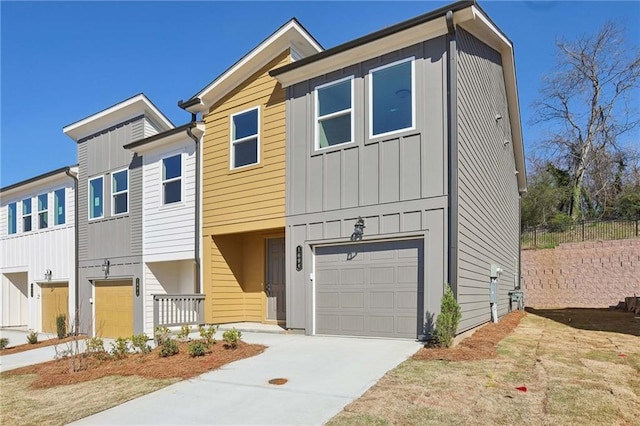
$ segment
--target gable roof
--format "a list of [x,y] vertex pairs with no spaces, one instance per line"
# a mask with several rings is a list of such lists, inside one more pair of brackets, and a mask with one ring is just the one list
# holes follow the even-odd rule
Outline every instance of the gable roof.
[[283,51],[290,48],[304,58],[322,51],[322,47],[315,39],[300,23],[297,19],[293,18],[278,29],[243,57],[201,90],[186,101],[179,101],[178,106],[192,113],[205,112],[216,102],[276,57]]
[[201,137],[204,133],[204,123],[195,121],[192,121],[175,128],[123,145],[123,148],[139,153],[145,151],[169,144],[178,141],[184,137],[189,137],[189,132],[197,137]]
[[68,125],[63,128],[63,132],[77,142],[86,137],[127,120],[144,114],[153,120],[160,127],[160,131],[164,131],[174,127],[172,122],[142,93],[136,95],[80,120]]

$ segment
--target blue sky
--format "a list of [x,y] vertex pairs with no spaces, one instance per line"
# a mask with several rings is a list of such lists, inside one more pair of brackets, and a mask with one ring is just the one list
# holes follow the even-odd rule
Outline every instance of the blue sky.
[[[434,1],[394,2],[59,2],[1,2],[0,6],[1,50],[0,85],[0,187],[76,162],[76,144],[62,133],[62,127],[143,91],[177,126],[190,120],[190,115],[176,106],[178,99],[188,99],[294,15],[326,49],[331,47],[434,9],[450,2]],[[582,34],[596,31],[606,19],[626,23],[628,36],[636,45],[640,44],[640,2],[585,2],[481,1],[480,5],[514,43],[525,144],[530,149],[540,136],[541,129],[529,126],[531,103],[536,98],[542,76],[551,70],[556,36],[571,39]]]

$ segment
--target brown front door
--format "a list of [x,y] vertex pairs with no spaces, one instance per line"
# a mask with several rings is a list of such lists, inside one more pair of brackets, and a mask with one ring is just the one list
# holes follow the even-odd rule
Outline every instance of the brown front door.
[[65,315],[65,321],[67,324],[68,318],[68,283],[57,283],[53,284],[42,284],[42,295],[41,299],[42,305],[42,331],[46,333],[56,333],[57,329],[57,317],[60,313]]
[[267,239],[267,276],[266,284],[267,306],[267,320],[285,321],[286,319],[285,260],[285,238]]

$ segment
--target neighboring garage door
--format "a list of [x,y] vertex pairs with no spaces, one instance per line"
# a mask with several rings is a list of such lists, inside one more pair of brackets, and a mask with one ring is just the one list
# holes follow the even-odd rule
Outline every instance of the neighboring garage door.
[[417,338],[423,307],[423,240],[405,240],[370,243],[363,243],[317,248],[315,261],[316,311],[316,334],[322,334],[384,337]]
[[68,317],[68,283],[64,283],[42,284],[41,300],[42,304],[42,331],[48,333],[57,333],[57,326],[56,319],[59,314],[64,314],[67,319]]
[[95,327],[96,335],[109,338],[128,337],[133,334],[133,301],[132,280],[122,280],[120,281],[95,281]]

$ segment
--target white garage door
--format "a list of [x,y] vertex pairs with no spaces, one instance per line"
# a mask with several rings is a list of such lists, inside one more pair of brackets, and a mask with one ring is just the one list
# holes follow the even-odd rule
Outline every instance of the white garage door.
[[423,309],[423,240],[405,240],[372,243],[361,243],[317,248],[315,261],[316,311],[316,334],[322,334],[383,337],[417,338]]

